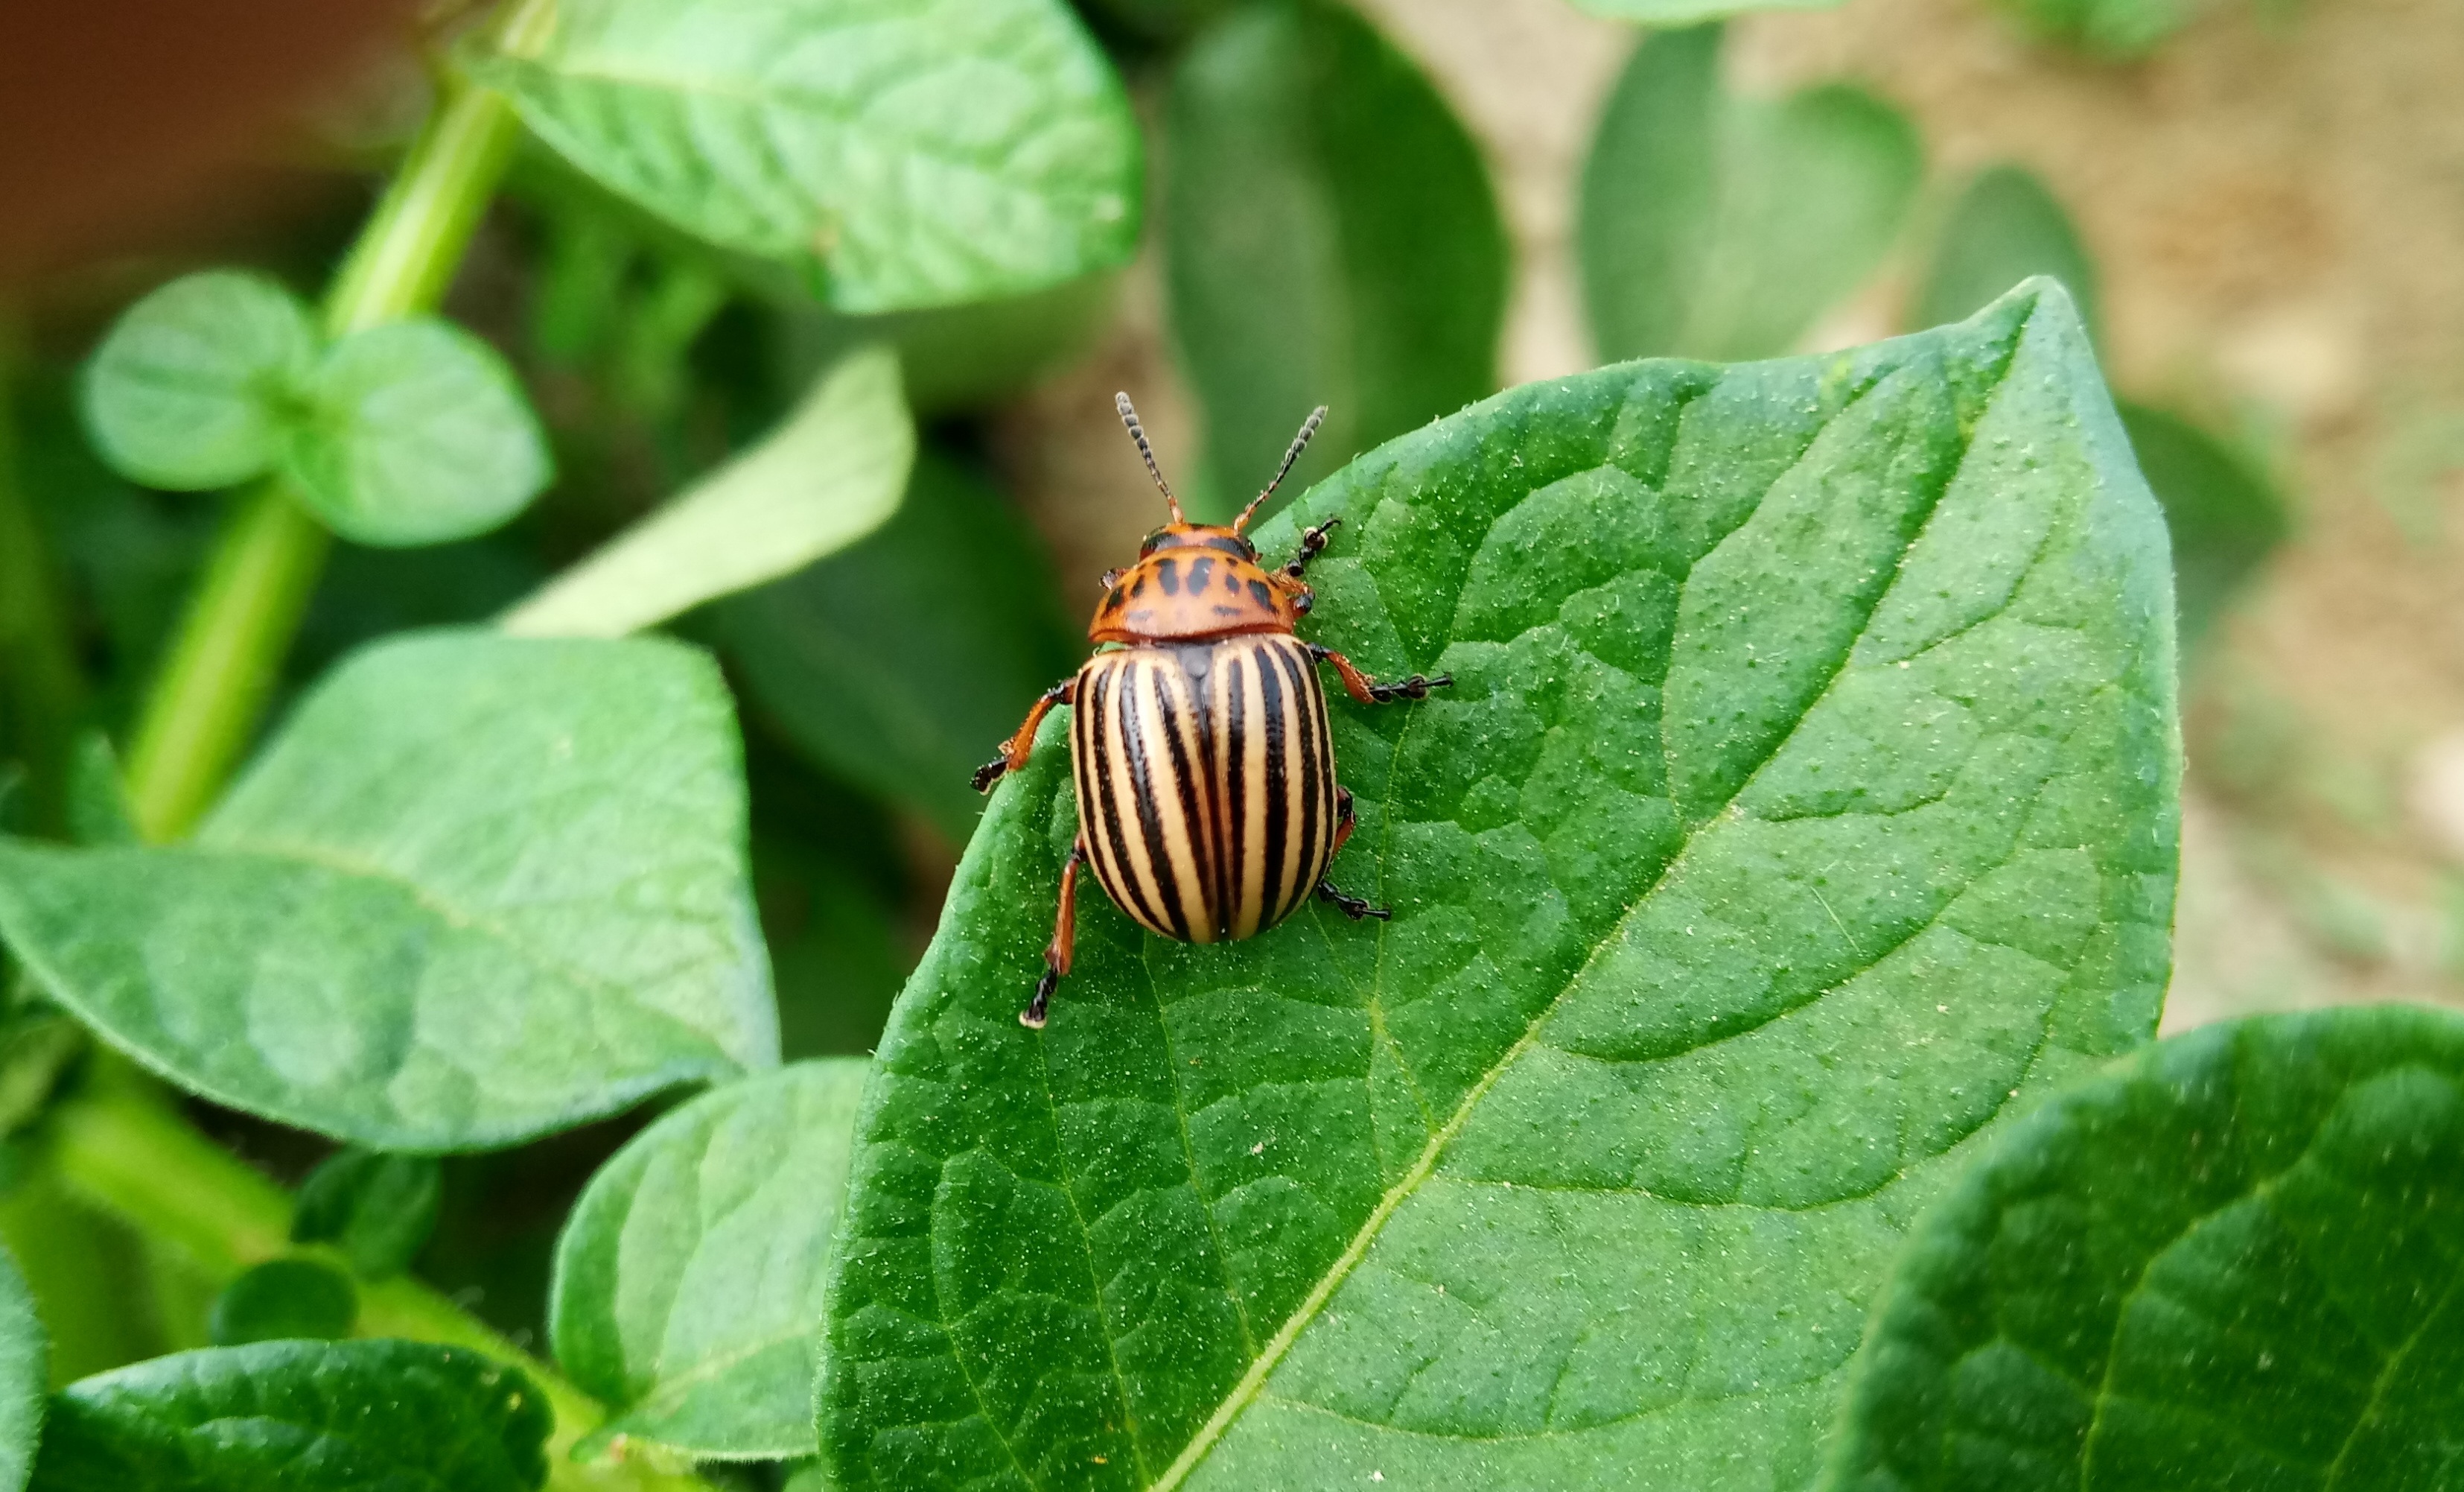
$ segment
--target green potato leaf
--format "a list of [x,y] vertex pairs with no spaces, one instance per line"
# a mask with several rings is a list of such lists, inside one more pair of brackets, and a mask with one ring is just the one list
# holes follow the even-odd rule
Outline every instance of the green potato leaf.
[[618,1436],[663,1445],[698,1459],[782,1459],[814,1453],[813,1390],[827,1258],[847,1173],[855,1113],[869,1063],[841,1057],[800,1063],[711,1092],[671,1113],[632,1140],[595,1175],[576,1206],[558,1245],[550,1321],[558,1361],[576,1383],[611,1406],[614,1414],[583,1448]]
[[489,345],[442,318],[412,318],[353,333],[328,349],[309,383],[309,413],[293,431],[283,453],[283,467],[307,505],[339,534],[360,543],[386,546],[422,546],[467,538],[499,526],[525,507],[550,482],[553,468],[543,433],[513,371]]
[[384,1153],[347,1147],[319,1165],[299,1187],[291,1234],[294,1242],[334,1244],[362,1278],[378,1280],[406,1270],[434,1231],[442,1194],[442,1168],[434,1157]]
[[187,275],[148,294],[121,314],[89,363],[80,391],[85,423],[98,452],[119,474],[147,485],[177,490],[200,490],[236,484],[271,468],[297,413],[297,404],[318,354],[318,339],[307,307],[286,288],[264,277],[231,270]]
[[519,1371],[465,1349],[399,1341],[373,1340],[331,1343],[274,1342],[173,1354],[79,1381],[55,1395],[33,1485],[36,1492],[532,1492],[545,1481],[544,1442],[552,1424],[547,1402]]
[[309,695],[187,845],[62,849],[0,839],[0,934],[50,996],[142,1063],[216,1102],[383,1150],[439,1151],[501,1146],[615,1111],[654,1091],[776,1062],[775,1014],[747,888],[741,755],[724,685],[705,656],[671,642],[518,639],[449,632],[404,636],[354,654]]
[[1950,208],[1913,303],[1913,320],[1920,328],[1963,320],[2030,276],[2044,275],[2061,281],[2077,302],[2093,338],[2098,338],[2101,324],[2097,269],[2067,212],[2039,178],[2020,166],[2003,164],[1979,172]]
[[1719,88],[1720,27],[1650,34],[1638,46],[1604,111],[1585,164],[1576,235],[1577,258],[1595,345],[1606,359],[1670,354],[1727,359],[1770,356],[1793,346],[1823,312],[1856,289],[1878,265],[1897,234],[1923,171],[1920,140],[1907,119],[1880,100],[1845,85],[1815,86],[1776,101],[1732,99]]
[[2256,1018],[2174,1037],[2062,1094],[2015,1127],[1915,1225],[1859,1358],[1828,1485],[1837,1488],[2227,1492],[2249,1488],[2438,1490],[2464,1486],[2464,1020],[2446,1011],[2387,1006]]
[[279,1340],[333,1340],[348,1336],[358,1314],[358,1293],[352,1280],[329,1264],[311,1258],[275,1258],[256,1265],[232,1280],[212,1302],[208,1328],[210,1341],[219,1347]]
[[505,617],[502,628],[515,635],[617,636],[658,624],[705,601],[775,579],[862,539],[891,518],[905,490],[915,449],[914,428],[901,393],[897,355],[879,347],[856,351],[833,367],[791,414],[759,444],[726,463],[554,581]]
[[982,809],[969,776],[1016,726],[1036,695],[1075,670],[1089,647],[1060,611],[1057,586],[1036,535],[996,490],[956,460],[928,452],[916,464],[903,507],[881,530],[846,551],[719,607],[720,634],[751,694],[802,751],[847,781],[923,811],[955,840],[965,838]]
[[1344,516],[1306,632],[1378,673],[1451,670],[1457,685],[1417,705],[1334,708],[1337,759],[1361,818],[1333,880],[1394,909],[1391,924],[1353,924],[1318,905],[1252,942],[1198,947],[1144,938],[1089,885],[1079,892],[1077,960],[1040,1035],[1021,1029],[1074,823],[1063,722],[998,795],[957,873],[940,931],[891,1014],[863,1110],[825,1337],[822,1445],[848,1489],[923,1485],[1665,1487],[1719,1492],[1809,1483],[1869,1306],[1910,1216],[1952,1180],[2006,1109],[2150,1035],[2167,974],[2179,768],[2165,537],[2066,296],[2038,280],[1965,324],[1837,355],[1731,367],[1649,361],[1515,390],[1373,453],[1312,492],[1261,538],[1276,553],[1300,523]]
[[1999,0],[2000,7],[2040,38],[2108,59],[2124,60],[2145,56],[2191,20],[2202,7],[2198,0]]
[[0,1492],[17,1492],[25,1486],[32,1469],[44,1415],[47,1350],[45,1336],[24,1280],[8,1253],[0,1249]]
[[815,268],[831,304],[848,313],[883,312],[1023,294],[1127,260],[1138,240],[1142,148],[1126,96],[1100,51],[1063,0],[780,0],[764,5],[675,5],[666,0],[563,0],[550,33],[535,51],[476,59],[477,76],[510,93],[525,122],[562,156],[600,183],[715,245]]
[[1292,492],[1372,446],[1491,392],[1508,274],[1506,235],[1476,146],[1423,76],[1348,8],[1316,0],[1271,0],[1240,9],[1200,35],[1174,74],[1166,113],[1168,178],[1163,244],[1173,336],[1207,423],[1204,462],[1183,495],[1193,516],[1225,521],[1266,482],[1303,418],[1323,403],[1331,415],[1291,479]]

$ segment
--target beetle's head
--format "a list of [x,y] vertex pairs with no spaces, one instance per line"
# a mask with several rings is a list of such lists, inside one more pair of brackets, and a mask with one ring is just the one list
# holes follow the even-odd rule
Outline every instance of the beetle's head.
[[1139,558],[1144,559],[1155,553],[1177,549],[1204,549],[1222,553],[1253,563],[1257,560],[1257,551],[1254,546],[1235,529],[1227,526],[1195,524],[1176,523],[1150,532],[1140,546]]

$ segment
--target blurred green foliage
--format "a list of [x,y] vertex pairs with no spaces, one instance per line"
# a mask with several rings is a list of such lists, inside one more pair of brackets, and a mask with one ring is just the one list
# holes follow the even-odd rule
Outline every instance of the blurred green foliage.
[[1576,250],[1595,347],[1605,361],[1666,354],[1729,360],[1772,356],[1790,349],[1823,312],[1862,283],[1891,246],[1919,182],[1923,154],[1913,126],[1894,108],[1861,90],[1835,84],[1811,87],[1777,101],[1732,98],[1720,84],[1721,26],[1648,34],[1638,44],[1599,120],[1583,170]]
[[1305,415],[1323,403],[1331,413],[1287,488],[1295,494],[1362,451],[1492,391],[1507,277],[1506,234],[1476,145],[1419,70],[1351,11],[1326,0],[1263,0],[1232,11],[1199,36],[1174,69],[1164,108],[1163,254],[1173,338],[1208,431],[1202,463],[1172,472],[1193,517],[1224,522],[1265,484]]

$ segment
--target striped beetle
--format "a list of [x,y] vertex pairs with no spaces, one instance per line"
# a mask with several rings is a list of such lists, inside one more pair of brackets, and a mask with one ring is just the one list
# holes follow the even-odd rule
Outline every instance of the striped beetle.
[[1070,736],[1080,829],[1062,877],[1055,933],[1045,953],[1045,969],[1020,1021],[1041,1030],[1051,992],[1072,963],[1076,878],[1084,864],[1120,910],[1155,934],[1198,944],[1248,938],[1276,925],[1312,893],[1356,920],[1391,914],[1334,888],[1325,872],[1355,826],[1352,795],[1337,783],[1326,705],[1315,664],[1331,664],[1351,697],[1363,703],[1423,698],[1452,676],[1376,683],[1336,651],[1296,639],[1293,629],[1314,599],[1303,577],[1340,519],[1305,530],[1290,563],[1268,571],[1241,531],[1295,463],[1328,412],[1322,405],[1304,423],[1273,479],[1227,527],[1188,523],[1158,464],[1127,393],[1117,394],[1116,409],[1168,505],[1169,523],[1145,539],[1134,566],[1110,573],[1089,634],[1097,650],[1076,675],[1043,694],[997,758],[974,774],[979,792],[1026,764],[1039,723],[1056,703],[1074,707]]

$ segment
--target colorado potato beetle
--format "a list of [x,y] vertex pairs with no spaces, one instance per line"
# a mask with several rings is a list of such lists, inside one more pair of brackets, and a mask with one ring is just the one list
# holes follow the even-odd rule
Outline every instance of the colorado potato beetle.
[[979,792],[1026,763],[1040,721],[1056,703],[1073,706],[1070,741],[1080,830],[1063,873],[1054,937],[1045,952],[1045,969],[1020,1021],[1041,1030],[1052,992],[1072,963],[1076,878],[1086,864],[1116,907],[1157,935],[1199,944],[1248,938],[1278,924],[1312,894],[1358,920],[1391,913],[1335,889],[1325,873],[1355,825],[1351,793],[1339,785],[1317,663],[1332,665],[1351,697],[1363,703],[1419,698],[1453,681],[1450,675],[1376,683],[1339,653],[1294,636],[1314,597],[1303,575],[1341,520],[1334,518],[1303,532],[1291,561],[1266,570],[1242,529],[1292,468],[1328,412],[1322,405],[1304,423],[1273,479],[1227,527],[1187,523],[1126,392],[1115,407],[1168,507],[1169,522],[1146,537],[1134,566],[1108,573],[1089,635],[1098,649],[1077,674],[1043,694],[997,757],[974,775]]

